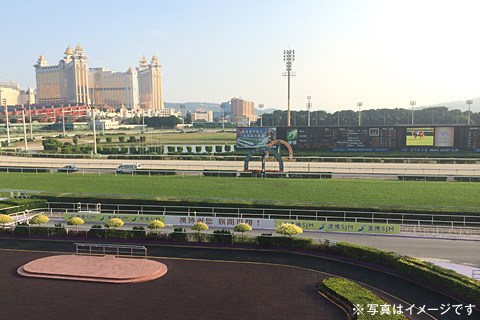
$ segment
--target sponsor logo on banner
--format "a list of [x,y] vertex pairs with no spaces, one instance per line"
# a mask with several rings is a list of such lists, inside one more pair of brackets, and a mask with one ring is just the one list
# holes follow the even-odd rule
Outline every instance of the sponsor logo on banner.
[[242,218],[230,217],[212,217],[190,216],[165,216],[165,223],[177,226],[183,226],[188,227],[198,222],[203,222],[208,226],[214,228],[232,228],[240,223],[246,223],[250,225],[254,230],[255,228],[262,229],[275,229],[275,220],[263,219]]
[[96,214],[85,212],[86,213],[78,212],[79,213],[64,214],[64,220],[67,221],[74,217],[78,217],[87,222],[97,222],[104,223],[111,219],[115,218],[119,218],[125,223],[147,224],[151,221],[157,220],[165,222],[165,216],[157,215],[130,214]]
[[335,222],[306,221],[290,220],[275,220],[275,225],[279,226],[283,223],[291,223],[296,225],[300,227],[305,231],[315,231],[338,232],[361,233],[384,234],[400,234],[400,229],[399,225],[384,224],[366,223]]

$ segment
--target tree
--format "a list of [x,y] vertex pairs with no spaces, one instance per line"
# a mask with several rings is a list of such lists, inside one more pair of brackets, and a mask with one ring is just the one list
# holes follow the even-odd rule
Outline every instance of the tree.
[[303,229],[294,224],[290,223],[282,223],[281,225],[276,228],[276,232],[284,236],[288,236],[291,237],[292,235],[299,234],[303,233]]
[[113,227],[115,229],[124,225],[124,223],[121,219],[117,218],[113,218],[109,220],[105,223],[106,228],[107,227]]
[[152,230],[154,229],[156,230],[160,228],[164,228],[165,226],[165,225],[162,221],[156,220],[154,220],[150,222],[147,227],[148,228]]
[[200,231],[207,230],[210,228],[204,223],[202,222],[197,222],[190,228],[193,230],[198,231],[198,241],[200,241]]
[[75,145],[79,144],[78,143],[78,138],[76,137],[75,136],[72,140]]
[[241,232],[242,234],[242,243],[244,239],[244,232],[252,231],[252,227],[249,224],[245,223],[238,223],[233,229],[234,232]]
[[6,225],[4,224],[9,223],[13,221],[13,218],[11,216],[3,214],[0,214],[0,222],[2,225],[4,230],[5,226]]
[[185,123],[187,124],[191,124],[192,122],[192,115],[190,111],[187,111],[187,113],[185,117]]
[[31,218],[29,222],[31,224],[38,224],[40,226],[41,224],[49,222],[49,218],[45,215],[44,214],[40,214]]
[[78,231],[78,225],[84,224],[84,220],[79,217],[74,217],[70,219],[69,219],[67,223],[67,225],[74,226],[76,226],[76,231]]

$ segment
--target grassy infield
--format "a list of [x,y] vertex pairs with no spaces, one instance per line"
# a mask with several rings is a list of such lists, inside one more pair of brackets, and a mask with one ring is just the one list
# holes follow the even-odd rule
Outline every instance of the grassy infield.
[[[402,205],[472,207],[469,209],[457,209],[463,213],[467,211],[480,212],[480,198],[478,194],[480,184],[476,183],[450,182],[412,182],[369,180],[320,180],[298,179],[262,179],[242,178],[221,178],[166,176],[150,176],[102,175],[60,174],[0,173],[0,188],[86,193],[136,195],[154,196],[159,199],[166,197],[189,198],[193,195],[198,198],[220,198],[242,203],[255,203],[255,199],[280,201],[279,204],[315,206],[316,205],[335,207],[347,203],[352,207],[372,208],[376,206],[394,208]],[[350,305],[374,303],[381,305],[383,301],[367,290],[353,283],[344,283],[345,279],[328,279],[334,282],[323,288]],[[377,317],[361,316],[358,318],[399,319],[406,319],[403,315],[379,316]],[[211,200],[207,203],[226,200]]]
[[[479,184],[458,182],[412,182],[369,180],[361,180],[273,179],[229,178],[166,176],[95,175],[91,174],[82,175],[78,173],[68,174],[0,173],[0,189],[16,189],[98,194],[140,195],[159,198],[170,197],[185,199],[193,197],[198,198],[217,198],[219,202],[232,201],[236,203],[254,203],[258,200],[280,202],[279,205],[336,207],[342,206],[366,208],[379,207],[394,208],[400,206],[462,207],[461,212],[480,212]],[[417,210],[428,210],[426,207]],[[212,199],[205,201],[211,203]]]

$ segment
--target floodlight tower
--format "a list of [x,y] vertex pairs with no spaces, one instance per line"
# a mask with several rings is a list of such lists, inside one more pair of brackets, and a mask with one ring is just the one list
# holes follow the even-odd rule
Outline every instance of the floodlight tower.
[[260,110],[260,127],[264,126],[263,125],[263,112],[264,104],[259,104],[258,106]]
[[287,122],[287,126],[290,127],[290,78],[291,76],[295,76],[295,74],[292,70],[292,64],[294,60],[295,54],[295,50],[289,50],[291,49],[287,50],[284,50],[284,55],[283,59],[286,64],[286,72],[283,73],[283,76],[286,76],[288,80],[288,90],[287,94],[288,100],[288,111]]
[[8,111],[7,103],[6,99],[2,99],[2,103],[4,107],[6,117],[6,121],[7,139],[7,145],[10,144],[9,124]]
[[358,125],[361,126],[361,107],[363,106],[363,102],[357,102],[357,105],[359,109]]
[[311,96],[307,96],[307,101],[308,101],[306,105],[306,107],[308,111],[308,127],[310,127],[310,111],[312,107],[312,105],[310,101],[311,100]]
[[25,150],[23,151],[27,152],[28,151],[27,138],[26,130],[25,115],[25,106],[22,104],[21,108],[22,114],[23,129],[24,133],[24,146]]
[[222,132],[226,131],[225,130],[225,125],[224,127],[225,121],[225,106],[222,102],[220,106],[220,107],[222,110]]
[[33,140],[33,135],[32,118],[32,114],[30,100],[30,88],[28,88],[27,92],[26,90],[27,96],[27,101],[29,112],[29,119],[30,135],[30,139]]
[[416,105],[416,101],[410,101],[410,103],[412,110],[412,126],[414,123],[414,106]]
[[181,104],[180,107],[182,115],[182,123],[185,124],[185,105]]
[[468,125],[470,125],[471,109],[471,105],[473,104],[473,100],[468,100],[467,99],[466,104],[468,104],[469,108],[468,106]]
[[93,141],[94,147],[93,152],[95,156],[97,154],[97,150],[96,133],[96,128],[95,111],[95,107],[93,103],[92,105],[90,105],[91,110],[92,114],[92,119],[93,137]]

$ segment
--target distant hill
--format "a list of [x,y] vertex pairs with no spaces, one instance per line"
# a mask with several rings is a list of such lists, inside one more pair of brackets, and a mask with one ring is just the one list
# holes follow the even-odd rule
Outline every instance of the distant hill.
[[[439,107],[444,106],[448,108],[449,110],[453,110],[458,109],[462,111],[467,111],[468,109],[468,105],[466,104],[466,100],[462,101],[456,101],[452,102],[440,103],[430,106],[423,106],[420,108]],[[470,99],[473,100],[473,105],[472,103],[471,107],[472,112],[475,108],[477,111],[480,105],[480,98],[476,98],[474,99]]]
[[174,103],[168,102],[164,102],[164,107],[166,108],[170,108],[175,109],[180,111],[180,105],[185,105],[185,110],[187,111],[194,112],[197,108],[201,108],[204,111],[212,110],[213,111],[220,111],[220,103],[196,102]]

